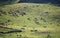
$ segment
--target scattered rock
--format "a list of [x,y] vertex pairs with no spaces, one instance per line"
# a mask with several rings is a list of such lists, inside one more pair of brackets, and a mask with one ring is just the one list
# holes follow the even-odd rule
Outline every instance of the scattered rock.
[[13,14],[10,12],[12,11],[8,12],[9,14]]
[[39,25],[41,23],[38,22],[34,22]]
[[2,10],[0,10],[0,14],[2,14],[6,15],[6,12]]
[[29,30],[32,32],[37,32],[37,30]]
[[0,23],[0,25],[6,25],[4,23]]
[[20,11],[18,10],[15,11],[18,13],[20,13]]
[[23,30],[25,30],[25,28],[20,28]]
[[25,12],[21,12],[21,13],[19,14],[23,16],[27,14]]
[[6,20],[9,22],[11,22],[11,20]]
[[27,20],[32,20],[29,18],[27,18]]
[[17,16],[16,12],[12,12],[13,17],[14,16]]
[[5,21],[5,25],[6,24],[9,22],[10,22],[12,21],[8,19],[8,20]]
[[17,15],[16,11],[11,11],[11,9],[9,13],[8,11],[9,14],[13,16],[17,16],[18,18],[18,13]]
[[45,13],[47,14],[50,13],[46,11]]
[[17,36],[19,36],[18,34]]
[[21,38],[23,36],[18,34],[17,37],[17,38]]
[[36,18],[34,18],[34,21],[37,22],[39,20]]
[[34,22],[39,25],[41,23],[39,23],[37,18],[34,18]]
[[42,19],[45,23],[47,21],[45,19],[41,17],[41,21]]
[[28,7],[23,7],[26,9]]
[[39,7],[39,5],[36,5],[36,7]]
[[42,26],[45,28],[47,28],[47,26]]
[[32,32],[33,32],[33,30],[29,30]]
[[21,36],[23,35],[18,35]]
[[23,26],[23,27],[27,27],[25,26],[27,25]]

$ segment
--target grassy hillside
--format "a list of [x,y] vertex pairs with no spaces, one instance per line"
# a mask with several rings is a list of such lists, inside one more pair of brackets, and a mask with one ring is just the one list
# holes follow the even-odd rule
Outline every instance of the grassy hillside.
[[[0,9],[0,38],[60,38],[60,7],[52,5],[53,4],[38,4],[34,3],[36,4],[32,3],[20,3],[18,4],[9,5],[1,6]],[[13,31],[11,30],[21,30],[19,31],[11,32]],[[9,33],[9,31],[10,31],[10,32]]]

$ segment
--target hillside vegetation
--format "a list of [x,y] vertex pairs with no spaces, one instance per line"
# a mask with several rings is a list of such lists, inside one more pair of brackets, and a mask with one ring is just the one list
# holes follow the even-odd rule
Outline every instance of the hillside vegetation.
[[1,6],[0,9],[0,38],[60,38],[60,7],[56,6],[52,4],[47,3],[49,4],[43,4],[29,3],[18,3],[20,4],[16,4]]

